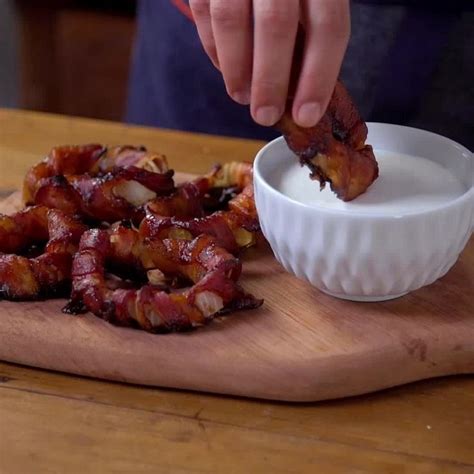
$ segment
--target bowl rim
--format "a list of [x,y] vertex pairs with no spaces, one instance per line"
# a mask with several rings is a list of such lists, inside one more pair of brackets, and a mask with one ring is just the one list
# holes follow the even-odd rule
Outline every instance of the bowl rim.
[[[385,214],[382,212],[373,212],[369,213],[360,210],[338,209],[306,204],[291,198],[280,191],[270,184],[263,176],[260,169],[262,160],[266,153],[274,147],[281,144],[285,140],[282,135],[264,145],[258,152],[255,158],[253,167],[254,181],[260,184],[273,195],[290,203],[316,213],[322,213],[332,215],[339,215],[354,219],[360,218],[369,219],[376,219],[395,220],[406,219],[433,214],[459,207],[465,206],[470,200],[474,200],[474,182],[468,187],[466,191],[456,198],[425,210],[419,210],[407,213],[399,214]],[[370,125],[384,126],[392,128],[405,129],[432,136],[432,138],[441,139],[456,147],[460,152],[467,153],[472,161],[473,156],[472,152],[467,148],[451,139],[429,131],[412,127],[378,122],[367,122],[370,134]]]

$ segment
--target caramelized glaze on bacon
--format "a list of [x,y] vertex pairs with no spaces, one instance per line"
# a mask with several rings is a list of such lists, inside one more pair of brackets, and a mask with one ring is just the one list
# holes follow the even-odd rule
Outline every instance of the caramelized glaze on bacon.
[[[25,209],[11,216],[0,216],[0,263],[0,297],[13,300],[35,299],[60,293],[66,289],[70,281],[72,257],[77,250],[80,238],[86,227],[76,220],[60,211],[40,206],[36,206]],[[44,245],[44,253],[30,258],[26,255],[36,249]]]
[[365,144],[368,131],[365,123],[360,116],[345,87],[338,81],[334,90],[332,98],[324,115],[316,126],[309,128],[299,127],[293,120],[291,112],[292,102],[289,102],[287,110],[277,125],[278,129],[282,132],[290,148],[299,158],[302,165],[306,165],[311,171],[310,177],[319,181],[322,188],[328,181],[332,189],[341,200],[349,201],[364,193],[367,189],[378,176],[378,166],[371,146]]
[[[156,238],[165,238],[171,236],[177,236],[183,238],[192,238],[204,233],[213,236],[221,246],[235,254],[239,249],[251,246],[255,243],[256,234],[259,230],[259,223],[253,193],[253,179],[252,164],[244,162],[231,162],[226,164],[215,166],[210,173],[180,187],[174,195],[154,200],[147,205],[148,215],[152,215],[153,219],[147,219],[145,225],[150,225],[150,233]],[[214,189],[230,189],[234,189],[235,195],[227,204],[227,209],[215,212],[205,216],[204,203],[206,195]]]
[[302,67],[305,48],[306,34],[301,24],[297,32],[286,110],[276,127],[283,135],[289,147],[299,158],[301,165],[309,167],[311,179],[318,180],[322,189],[328,181],[336,196],[345,201],[349,201],[364,193],[378,176],[378,166],[371,146],[364,144],[367,138],[368,130],[348,92],[340,80],[336,84],[327,108],[322,118],[314,127],[304,128],[297,125],[294,121],[292,115],[293,103]]
[[[108,231],[102,230],[93,230],[86,233],[81,240],[79,252],[75,256],[72,273],[73,283],[72,306],[83,305],[97,316],[120,325],[137,326],[148,331],[163,332],[184,330],[203,325],[222,312],[233,309],[248,309],[260,306],[262,302],[245,293],[236,282],[241,273],[241,262],[218,245],[210,235],[201,235],[193,240],[173,239],[153,239],[148,234],[148,227],[143,225],[137,230],[118,225]],[[106,273],[107,263],[119,266],[132,267],[143,274],[157,272],[164,277],[162,282],[151,281],[138,288],[111,287],[107,280]],[[177,289],[165,285],[169,277],[181,277],[193,285]]]
[[[12,216],[0,217],[0,262],[1,296],[12,299],[32,299],[55,294],[72,283],[71,299],[64,312],[88,311],[115,324],[138,327],[152,332],[165,332],[189,329],[206,323],[218,315],[237,310],[255,308],[263,304],[237,285],[243,267],[236,255],[240,249],[254,244],[259,225],[253,197],[252,164],[236,162],[214,167],[210,173],[176,188],[165,158],[141,148],[129,147],[108,148],[93,145],[55,147],[44,160],[29,171],[24,180],[24,202],[36,205]],[[32,246],[46,244],[42,255],[31,255]],[[99,228],[87,229],[79,218]]]
[[249,185],[228,203],[229,210],[223,211],[218,211],[206,216],[189,219],[181,219],[174,217],[163,217],[150,212],[142,225],[149,225],[149,232],[154,238],[161,239],[172,236],[188,239],[203,234],[207,234],[213,236],[221,247],[235,254],[241,249],[254,245],[256,240],[256,234],[259,230],[259,224],[253,197],[253,187]]
[[78,214],[94,220],[110,222],[127,218],[132,218],[139,221],[144,215],[142,205],[158,196],[170,194],[174,190],[173,171],[167,169],[167,162],[164,156],[149,152],[142,148],[127,147],[116,147],[109,150],[100,145],[54,147],[45,160],[32,168],[27,174],[24,181],[23,196],[26,204],[37,204],[52,208],[60,209],[69,214]]

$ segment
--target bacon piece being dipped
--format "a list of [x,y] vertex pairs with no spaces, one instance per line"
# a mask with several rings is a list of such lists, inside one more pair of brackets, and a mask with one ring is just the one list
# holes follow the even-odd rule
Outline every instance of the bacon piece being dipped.
[[285,112],[276,127],[283,135],[289,147],[299,158],[301,164],[309,167],[311,179],[319,180],[322,189],[328,181],[333,192],[342,200],[349,201],[364,193],[378,176],[378,166],[371,146],[366,144],[368,130],[348,92],[341,82],[337,82],[330,101],[325,113],[319,122],[314,127],[304,128],[297,125],[294,121],[292,115],[293,101],[302,65],[305,42],[305,30],[300,26],[297,33],[288,98]]
[[291,113],[291,103],[277,126],[284,136],[290,149],[298,156],[302,165],[306,165],[311,171],[310,177],[319,181],[322,188],[328,181],[332,189],[341,200],[349,201],[364,193],[367,189],[378,176],[378,166],[371,146],[365,143],[368,131],[348,93],[342,83],[338,82],[326,112],[316,126],[309,128],[302,128],[294,122]]
[[[118,325],[135,326],[153,332],[181,331],[203,325],[218,315],[231,310],[256,308],[263,302],[245,293],[236,282],[241,272],[241,264],[239,260],[217,245],[211,236],[202,235],[193,240],[149,238],[144,227],[137,230],[118,225],[109,230],[93,230],[86,233],[81,240],[80,249],[75,257],[72,271],[73,287],[70,309],[82,305],[96,315]],[[107,278],[106,271],[107,265],[126,269],[128,276],[132,268],[148,277],[148,282],[137,288],[126,282],[118,283]],[[176,287],[171,283],[176,277],[190,282],[192,286]]]
[[[0,298],[16,300],[31,300],[60,294],[67,290],[70,282],[72,257],[77,250],[80,237],[87,228],[72,217],[66,215],[61,211],[40,206],[33,206],[10,216],[0,216],[0,263]],[[45,251],[40,251],[43,246]]]

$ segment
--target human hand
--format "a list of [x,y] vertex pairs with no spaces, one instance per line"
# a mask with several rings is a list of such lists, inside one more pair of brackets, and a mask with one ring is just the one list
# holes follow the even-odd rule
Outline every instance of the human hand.
[[350,33],[350,17],[349,0],[238,0],[190,0],[190,4],[203,47],[213,63],[222,73],[228,94],[238,103],[251,106],[251,115],[257,123],[267,126],[275,125],[283,113],[287,97],[296,36],[299,24],[302,23],[305,29],[305,40],[302,63],[292,109],[293,118],[298,125],[305,127],[314,126],[325,112],[338,76]]

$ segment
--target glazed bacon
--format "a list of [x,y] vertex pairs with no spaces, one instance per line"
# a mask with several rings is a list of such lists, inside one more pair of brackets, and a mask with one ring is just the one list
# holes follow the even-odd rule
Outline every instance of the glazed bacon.
[[25,177],[23,192],[25,204],[37,204],[62,210],[69,214],[76,214],[98,221],[112,222],[122,219],[131,218],[139,222],[144,215],[142,207],[145,203],[158,196],[170,194],[174,189],[173,172],[169,170],[165,156],[149,152],[145,149],[127,146],[108,149],[100,145],[86,145],[84,146],[67,146],[54,148],[45,160],[32,168]]
[[[176,236],[183,238],[192,238],[204,233],[213,236],[221,246],[233,253],[237,253],[240,249],[255,245],[256,235],[259,230],[259,223],[253,193],[253,173],[251,164],[244,162],[231,162],[226,164],[215,166],[210,173],[178,188],[177,192],[171,196],[154,200],[147,205],[147,214],[152,216],[152,219],[146,219],[146,224],[150,227],[150,232],[154,237],[159,239]],[[225,190],[232,189],[234,194],[227,204],[227,210],[216,211],[209,215],[205,215],[205,205],[206,197],[215,189]]]
[[[263,302],[244,292],[236,282],[241,273],[241,263],[237,258],[218,246],[211,236],[203,234],[193,240],[175,239],[158,239],[150,238],[147,227],[142,224],[138,230],[118,225],[109,230],[92,230],[84,234],[80,244],[80,248],[74,259],[72,274],[73,289],[69,308],[83,305],[95,315],[119,325],[136,326],[151,332],[181,331],[201,326],[225,311],[256,308]],[[149,282],[138,288],[118,287],[107,280],[106,269],[108,264],[117,267],[133,268],[138,272],[148,275]],[[166,284],[170,277],[179,277],[190,282],[192,286],[174,289]]]
[[365,144],[368,132],[367,126],[360,116],[346,89],[341,82],[337,82],[331,100],[323,117],[316,126],[309,128],[299,127],[293,120],[291,111],[292,101],[288,101],[288,108],[276,127],[283,133],[289,147],[299,158],[302,165],[306,165],[311,171],[310,177],[319,181],[322,189],[327,181],[340,200],[349,201],[364,193],[367,189],[378,176],[378,166],[371,146]]
[[203,194],[195,182],[187,182],[177,187],[176,191],[169,196],[159,197],[148,202],[146,206],[147,211],[163,217],[190,218],[204,216],[203,199]]
[[0,216],[0,273],[0,297],[12,299],[36,299],[62,294],[71,287],[70,302],[63,311],[75,313],[85,310],[115,324],[135,327],[154,332],[180,331],[203,325],[217,316],[234,310],[256,308],[263,303],[244,291],[237,283],[243,266],[237,256],[241,249],[255,244],[259,225],[253,195],[252,164],[235,162],[215,167],[206,175],[176,187],[164,156],[148,152],[144,148],[124,147],[107,148],[93,145],[57,147],[40,163],[30,169],[25,178],[23,193],[25,204],[33,206],[11,216]]
[[[0,298],[16,300],[28,300],[61,294],[67,289],[70,282],[72,257],[77,250],[80,237],[87,228],[71,216],[65,215],[62,211],[41,206],[33,206],[10,216],[0,215]],[[28,253],[41,253],[29,258]],[[37,252],[40,247],[44,245],[44,252]]]
[[207,234],[214,237],[221,247],[235,254],[241,249],[249,247],[255,244],[259,225],[253,198],[253,188],[248,186],[228,203],[229,211],[218,211],[206,216],[186,220],[173,217],[164,217],[149,213],[143,224],[149,226],[149,231],[153,238],[161,239],[170,237],[191,238],[203,234]]
[[[120,325],[137,326],[148,331],[163,332],[184,330],[203,325],[219,314],[239,309],[257,308],[263,302],[245,293],[237,283],[241,270],[241,263],[231,252],[235,253],[240,249],[254,244],[259,225],[253,197],[252,168],[251,164],[235,162],[216,167],[207,175],[179,187],[173,195],[155,199],[146,205],[147,214],[138,227],[115,224],[108,230],[95,230],[84,234],[72,269],[73,291],[68,309],[83,306],[97,316]],[[236,194],[227,204],[227,209],[205,215],[204,203],[211,190],[233,188]],[[149,280],[139,288],[130,287],[130,282],[107,277],[107,270],[126,270]],[[172,282],[188,281],[191,286],[175,287]]]
[[176,192],[169,196],[157,198],[147,204],[147,209],[155,215],[183,218],[201,217],[205,214],[206,202],[209,198],[209,194],[215,194],[215,191],[221,191],[234,190],[236,194],[248,187],[253,187],[253,169],[251,163],[234,161],[223,165],[216,165],[208,174],[185,183],[177,187]]
[[289,147],[299,158],[301,165],[307,166],[310,171],[310,178],[319,181],[321,189],[328,182],[333,192],[342,200],[349,201],[364,193],[378,176],[378,166],[371,146],[364,144],[367,138],[368,130],[348,92],[340,80],[336,83],[332,96],[325,113],[321,119],[314,127],[304,128],[297,125],[294,121],[292,115],[293,103],[302,67],[305,48],[306,34],[301,24],[297,32],[286,110],[276,127],[283,135]]

